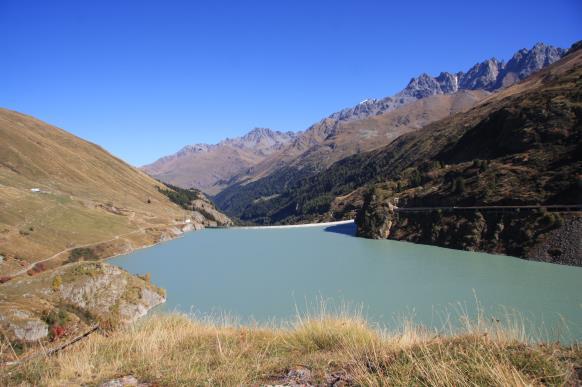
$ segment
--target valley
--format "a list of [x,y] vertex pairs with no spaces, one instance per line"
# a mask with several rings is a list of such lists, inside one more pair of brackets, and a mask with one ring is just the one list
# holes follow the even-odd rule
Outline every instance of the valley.
[[[582,42],[565,49],[542,43],[516,51],[507,61],[489,58],[458,72],[423,73],[411,79],[402,90],[388,97],[371,98],[333,113],[301,131],[280,131],[260,126],[243,135],[212,144],[194,143],[137,169],[99,146],[26,114],[0,107],[0,384],[7,385],[196,385],[422,385],[578,385],[581,379],[582,299]],[[142,134],[135,120],[128,148],[138,149]],[[217,94],[202,103],[200,110],[225,98]],[[165,119],[157,132],[169,125],[181,124]],[[230,71],[241,65],[232,56]]]

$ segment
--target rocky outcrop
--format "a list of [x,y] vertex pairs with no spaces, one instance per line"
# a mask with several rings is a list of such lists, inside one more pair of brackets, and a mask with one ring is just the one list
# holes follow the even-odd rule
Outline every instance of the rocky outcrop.
[[563,225],[552,230],[547,233],[534,244],[528,251],[528,256],[534,259],[546,262],[567,264],[570,265],[582,266],[582,216],[578,215],[565,215]]
[[364,195],[364,201],[362,207],[358,212],[356,218],[357,232],[357,236],[372,239],[388,239],[390,236],[390,230],[396,218],[389,200],[382,190],[372,189]]
[[46,337],[48,334],[48,324],[29,312],[16,309],[6,311],[6,315],[0,315],[0,326],[4,326],[7,331],[12,333],[16,340],[27,342],[35,342]]
[[373,239],[391,239],[438,246],[469,251],[477,251],[514,256],[526,259],[578,266],[582,266],[582,217],[578,214],[550,214],[535,210],[503,214],[495,212],[469,211],[460,212],[448,211],[406,212],[393,211],[382,205],[378,205],[376,198],[372,198],[366,204],[357,220],[357,235]]
[[57,271],[54,275],[62,275],[63,283],[58,291],[61,299],[77,308],[86,311],[99,320],[115,318],[122,323],[131,322],[142,316],[151,308],[165,301],[165,297],[161,291],[143,280],[131,275],[117,266],[104,263],[90,263]]
[[193,211],[192,218],[197,222],[201,224],[205,227],[227,227],[233,225],[233,223],[231,219],[222,213],[217,210],[213,204],[206,200],[198,199],[191,202],[192,210]]
[[165,292],[153,285],[148,280],[132,275],[118,267],[106,263],[92,262],[82,262],[65,265],[51,272],[46,272],[31,278],[19,278],[2,285],[0,300],[0,327],[7,337],[17,342],[34,342],[46,338],[57,326],[64,331],[71,328],[99,323],[104,327],[132,322],[146,314],[149,310],[165,301]]

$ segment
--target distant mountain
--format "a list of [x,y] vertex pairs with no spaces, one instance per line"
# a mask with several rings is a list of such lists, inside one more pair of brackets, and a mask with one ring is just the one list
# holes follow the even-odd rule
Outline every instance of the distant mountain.
[[233,216],[249,221],[271,222],[270,218],[258,217],[261,212],[254,207],[263,206],[262,198],[279,195],[286,189],[295,185],[298,180],[326,169],[335,162],[351,155],[385,146],[402,134],[415,131],[430,123],[469,109],[492,93],[514,84],[559,59],[566,52],[562,49],[538,43],[531,50],[523,49],[517,52],[506,64],[493,58],[477,64],[466,72],[450,73],[444,72],[435,77],[425,74],[411,80],[405,89],[393,96],[378,100],[366,100],[351,108],[342,110],[329,116],[301,133],[283,150],[275,153],[244,173],[231,179],[231,184],[215,196],[216,203],[224,211]]
[[[292,143],[280,152],[275,153],[258,164],[232,179],[235,184],[230,185],[213,197],[218,207],[227,213],[246,221],[259,222],[264,221],[255,216],[255,207],[262,207],[264,198],[271,198],[294,186],[300,179],[325,170],[334,163],[348,156],[371,150],[385,145],[403,134],[415,131],[432,122],[469,109],[490,93],[482,91],[460,91],[449,95],[436,95],[416,101],[393,111],[363,119],[343,121],[327,119],[313,126],[304,133],[298,135]],[[267,224],[273,220],[267,219]]]
[[296,138],[296,134],[292,132],[282,132],[264,128],[256,128],[241,137],[226,139],[216,144],[196,144],[186,146],[173,155],[163,157],[151,164],[141,167],[145,172],[162,181],[181,187],[194,187],[210,194],[216,193],[227,184],[232,177],[244,172],[274,153],[279,151]]

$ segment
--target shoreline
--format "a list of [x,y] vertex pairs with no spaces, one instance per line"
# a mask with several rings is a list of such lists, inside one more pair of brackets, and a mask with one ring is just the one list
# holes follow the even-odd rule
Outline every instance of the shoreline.
[[199,230],[194,229],[185,231],[183,231],[171,238],[159,241],[155,243],[135,248],[130,251],[124,252],[107,257],[102,258],[103,261],[107,261],[114,258],[131,254],[139,250],[150,248],[168,242],[181,238],[187,233],[206,230],[221,229],[227,230],[232,229],[276,229],[299,228],[321,227],[338,225],[351,224],[355,222],[354,220],[346,220],[342,221],[328,222],[303,224],[285,225],[263,226],[241,226],[219,227],[205,227]]
[[159,241],[152,244],[134,248],[130,251],[120,253],[110,256],[102,258],[101,260],[106,261],[118,257],[131,254],[136,251],[149,248],[184,237],[185,233],[207,230],[221,229],[225,230],[234,229],[277,229],[300,228],[323,227],[347,224],[351,224],[355,222],[354,220],[344,220],[342,221],[301,224],[285,225],[263,226],[241,226],[219,227],[205,227],[199,230],[195,229],[184,231],[171,238]]
[[262,226],[242,226],[228,227],[231,229],[276,229],[299,228],[318,227],[339,225],[346,224],[350,224],[354,223],[354,220],[345,220],[343,221],[328,222],[316,223],[296,224],[290,225],[284,225]]

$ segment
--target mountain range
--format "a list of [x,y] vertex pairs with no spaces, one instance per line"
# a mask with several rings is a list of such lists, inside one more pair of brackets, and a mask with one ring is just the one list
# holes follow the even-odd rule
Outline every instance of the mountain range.
[[153,163],[143,167],[142,169],[159,180],[178,186],[189,188],[194,187],[210,194],[215,194],[225,187],[233,176],[243,173],[270,155],[281,150],[298,136],[293,132],[280,132],[265,128],[255,128],[244,136],[231,139],[226,139],[216,144],[201,144],[187,145],[175,154],[163,157]]
[[[436,121],[467,111],[504,88],[491,91],[482,89],[470,90],[454,88],[444,88],[433,78],[422,75],[410,81],[406,88],[395,96],[376,101],[369,101],[331,116],[310,127],[281,152],[276,153],[254,167],[251,174],[234,177],[230,185],[213,197],[218,207],[230,215],[245,221],[267,223],[274,221],[271,217],[264,217],[264,211],[257,209],[265,205],[264,199],[282,195],[286,190],[299,184],[301,180],[326,170],[332,165],[351,155],[378,149],[390,143],[404,134],[414,132]],[[505,66],[492,59],[473,66],[466,74],[471,74],[469,78],[458,72],[456,79],[461,78],[463,84],[501,85],[511,78],[515,80],[533,73],[559,58],[565,51],[561,49],[538,44],[530,50],[520,50]],[[483,69],[491,69],[491,63],[497,63],[498,68],[510,68],[508,72],[495,71],[496,81],[487,83],[494,74]],[[518,63],[523,65],[522,71],[515,70]],[[445,73],[436,78],[444,79],[449,78]]]
[[[368,99],[350,108],[344,109],[330,115],[301,132],[280,132],[268,129],[255,129],[242,137],[225,140],[213,145],[199,144],[186,146],[175,154],[164,157],[142,168],[145,172],[162,181],[186,188],[194,187],[216,197],[218,205],[233,216],[240,216],[242,212],[233,209],[230,203],[233,196],[239,195],[244,206],[262,198],[278,194],[284,186],[297,177],[303,177],[324,170],[336,162],[350,155],[372,150],[388,144],[400,135],[417,130],[432,122],[470,109],[493,92],[512,85],[562,57],[566,53],[563,49],[539,43],[530,49],[522,49],[515,53],[509,61],[505,62],[492,58],[476,64],[465,72],[443,72],[435,77],[424,74],[412,79],[402,91],[392,96],[380,99]],[[248,184],[260,183],[261,179],[268,179],[269,185],[275,180],[282,184],[258,190],[266,194],[252,198],[246,193]]]

